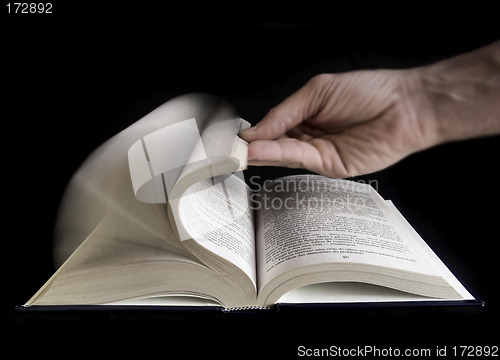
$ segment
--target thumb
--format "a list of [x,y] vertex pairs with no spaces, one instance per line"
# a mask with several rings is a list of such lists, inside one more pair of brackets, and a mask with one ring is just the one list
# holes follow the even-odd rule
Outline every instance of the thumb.
[[249,142],[257,140],[270,140],[278,138],[315,114],[318,110],[313,106],[319,102],[314,100],[314,96],[317,92],[311,80],[307,84],[278,105],[270,110],[262,120],[255,126],[245,130],[241,131],[239,135],[245,140]]

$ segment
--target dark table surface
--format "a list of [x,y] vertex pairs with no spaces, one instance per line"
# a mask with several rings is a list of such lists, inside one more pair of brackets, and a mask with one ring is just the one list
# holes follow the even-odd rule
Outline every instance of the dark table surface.
[[[14,311],[16,305],[26,302],[55,271],[52,259],[52,232],[60,199],[73,172],[98,145],[175,95],[201,91],[221,95],[234,105],[241,117],[255,123],[270,109],[318,73],[381,68],[406,68],[425,64],[480,47],[500,38],[499,25],[488,21],[489,9],[479,9],[470,17],[486,16],[479,26],[471,26],[465,11],[460,17],[439,21],[406,20],[361,22],[350,12],[333,21],[314,23],[205,22],[194,27],[191,23],[162,23],[153,12],[149,21],[136,21],[132,15],[113,24],[113,16],[62,18],[60,12],[53,22],[38,18],[32,21],[11,19],[2,28],[3,114],[3,193],[5,197],[2,308],[5,350],[10,346],[20,354],[31,351],[58,354],[76,353],[97,355],[102,351],[141,351],[166,357],[173,351],[186,355],[197,354],[261,355],[269,352],[287,358],[299,355],[299,347],[343,349],[377,345],[379,349],[444,349],[451,355],[453,346],[498,346],[499,305],[497,257],[500,195],[498,173],[499,137],[493,137],[443,145],[412,155],[390,168],[362,178],[377,181],[379,192],[395,204],[427,242],[469,288],[487,304],[483,307],[375,307],[303,309],[252,313],[145,311],[67,311],[28,313]],[[300,171],[274,168],[251,168],[247,173],[270,178]]]

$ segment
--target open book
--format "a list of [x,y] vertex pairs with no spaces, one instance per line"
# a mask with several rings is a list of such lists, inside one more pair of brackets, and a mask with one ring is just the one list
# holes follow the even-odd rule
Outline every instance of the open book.
[[[80,216],[87,214],[95,216],[87,227],[84,240],[40,290],[26,303],[25,307],[56,305],[136,305],[219,306],[226,309],[269,308],[277,304],[392,303],[419,301],[475,301],[473,297],[411,227],[390,201],[385,201],[370,185],[352,181],[331,179],[316,175],[295,175],[262,182],[250,181],[256,188],[251,191],[242,171],[246,166],[246,144],[236,135],[247,123],[217,104],[209,120],[199,123],[200,113],[205,113],[207,105],[193,106],[191,97],[183,106],[167,103],[115,137],[85,164],[76,176],[68,190],[71,195],[63,208],[67,220],[75,215],[70,208],[78,207]],[[73,203],[78,199],[87,201],[87,212]],[[179,107],[197,110],[187,116]],[[99,200],[98,205],[89,205],[89,196]],[[163,123],[159,118],[175,119]]]

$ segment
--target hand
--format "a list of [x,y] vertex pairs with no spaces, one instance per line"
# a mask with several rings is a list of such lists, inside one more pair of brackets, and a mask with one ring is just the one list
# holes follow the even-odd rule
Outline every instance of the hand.
[[474,137],[500,134],[500,40],[480,49],[423,67],[406,70],[394,70],[360,71],[341,74],[325,74],[314,77],[306,85],[270,111],[256,126],[241,132],[240,136],[249,142],[248,157],[249,165],[266,165],[300,167],[331,177],[350,177],[380,170],[415,152],[443,142],[460,140]]
[[314,77],[306,85],[270,111],[256,126],[241,132],[240,136],[249,142],[248,157],[249,165],[263,165],[297,167],[305,168],[317,173],[336,178],[349,177],[372,172],[385,168],[411,153],[429,146],[436,142],[436,125],[421,88],[417,73],[408,70],[400,71],[376,70],[378,71],[361,71],[342,74],[325,74]]

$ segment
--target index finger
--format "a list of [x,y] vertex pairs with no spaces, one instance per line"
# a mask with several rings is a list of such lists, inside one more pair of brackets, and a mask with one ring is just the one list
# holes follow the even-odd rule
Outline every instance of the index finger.
[[244,140],[251,142],[257,140],[269,140],[276,139],[295,127],[299,124],[315,115],[320,107],[321,101],[317,95],[320,93],[323,86],[323,81],[318,81],[318,76],[309,81],[301,88],[278,105],[271,109],[261,121],[255,126],[241,132],[240,135]]

